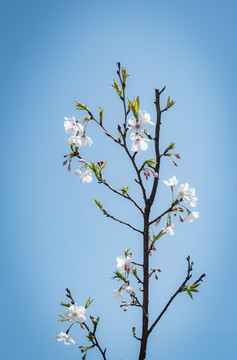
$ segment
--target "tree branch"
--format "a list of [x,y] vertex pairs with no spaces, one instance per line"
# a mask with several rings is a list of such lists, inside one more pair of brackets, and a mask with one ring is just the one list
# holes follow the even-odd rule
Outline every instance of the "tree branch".
[[143,231],[140,230],[136,228],[131,225],[130,224],[118,219],[111,215],[103,208],[104,209],[101,209],[106,216],[116,221],[129,227],[135,231],[139,232],[139,233],[143,234]]
[[[186,277],[182,284],[180,286],[174,294],[170,299],[162,311],[152,325],[148,331],[148,335],[150,334],[161,318],[168,308],[169,306],[178,294],[180,293],[182,288],[187,282],[191,277],[192,267],[192,263],[190,263],[190,256],[187,257],[188,264],[188,268]],[[202,279],[205,275],[204,273],[199,279]]]
[[169,208],[156,218],[153,220],[149,222],[149,226],[160,219],[166,214],[169,212],[171,212],[173,209],[179,202],[177,199]]
[[86,323],[83,323],[83,324],[90,333],[93,334],[93,339],[94,341],[95,339],[95,344],[93,341],[93,343],[99,350],[104,360],[106,360],[106,356],[105,355],[106,349],[103,351],[99,344],[97,339],[94,333],[92,333],[90,329],[89,328]]
[[127,195],[124,194],[118,191],[108,184],[106,180],[101,177],[99,180],[99,183],[102,183],[115,193],[121,196],[126,199],[131,201],[140,211],[143,215],[143,211],[141,207],[137,204],[135,200],[131,198],[129,194],[127,192]]

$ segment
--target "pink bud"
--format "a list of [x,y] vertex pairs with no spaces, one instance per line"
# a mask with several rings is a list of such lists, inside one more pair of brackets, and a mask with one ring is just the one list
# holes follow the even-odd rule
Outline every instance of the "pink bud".
[[80,162],[84,163],[86,161],[83,159],[79,159],[78,162]]
[[155,251],[156,251],[156,248],[153,244],[152,246],[152,250]]
[[160,223],[161,219],[158,219],[155,223],[156,228]]
[[85,329],[85,326],[82,324],[79,325],[82,327],[80,328]]
[[176,167],[178,167],[178,165],[174,160],[173,162]]
[[159,268],[156,270],[159,272],[163,271]]
[[175,216],[178,214],[174,213],[174,217]]
[[157,178],[158,178],[158,172],[153,172],[154,177]]
[[123,311],[127,311],[129,309],[127,307],[123,309]]
[[105,135],[108,135],[108,133],[105,129],[104,131]]
[[155,275],[155,279],[158,280],[158,277],[156,273]]
[[179,207],[179,211],[182,212],[184,211],[182,207]]
[[175,155],[177,159],[181,159],[181,156],[179,154],[175,154]]
[[184,220],[180,215],[180,221],[183,222],[184,222]]
[[152,251],[151,252],[150,250],[149,255],[152,256]]
[[63,162],[63,166],[65,166],[67,162],[67,160]]

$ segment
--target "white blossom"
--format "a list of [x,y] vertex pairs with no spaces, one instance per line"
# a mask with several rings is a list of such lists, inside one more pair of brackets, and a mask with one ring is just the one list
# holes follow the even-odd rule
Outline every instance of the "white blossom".
[[140,136],[135,134],[136,133],[132,133],[130,136],[130,138],[133,142],[131,147],[132,151],[136,152],[140,149],[144,151],[147,150],[148,146],[147,141],[149,140],[144,139]]
[[147,124],[148,123],[152,125],[155,125],[155,123],[151,122],[151,117],[149,113],[143,110],[144,111],[140,111],[139,113],[141,117],[144,124]]
[[134,291],[133,290],[131,286],[127,286],[126,288],[126,292],[129,294],[130,294]]
[[86,310],[83,306],[79,306],[79,307],[75,304],[73,305],[71,305],[65,312],[65,316],[73,323],[79,323],[81,324],[85,322],[86,320],[86,316],[85,318],[84,314],[86,311]]
[[122,256],[118,256],[116,259],[117,263],[117,267],[122,271],[124,271],[129,272],[131,269],[133,265],[134,264],[130,264],[132,263],[132,258],[130,257],[126,257],[126,258]]
[[179,181],[176,179],[176,176],[171,177],[173,178],[168,179],[168,181],[164,180],[163,182],[168,186],[172,187],[178,184]]
[[81,175],[82,173],[83,172],[79,169],[75,170],[74,174],[77,175]]
[[123,294],[122,290],[118,289],[114,289],[113,292],[115,298],[123,298]]
[[75,120],[75,117],[70,118],[66,117],[63,118],[65,119],[64,124],[65,132],[67,133],[71,133],[76,134],[78,132],[83,131],[83,127],[82,124],[81,124]]
[[90,147],[93,143],[90,137],[86,136],[85,134],[81,135],[75,135],[75,134],[73,135],[67,140],[70,144],[73,143],[77,146],[79,147],[89,145]]
[[175,234],[173,230],[174,225],[172,223],[168,223],[166,227],[162,229],[165,233],[168,233],[169,231],[170,235],[174,235]]
[[182,200],[187,202],[193,207],[195,207],[197,202],[197,198],[195,196],[195,188],[189,188],[189,184],[187,183],[183,184],[181,184],[178,190],[178,192],[176,196],[176,198],[179,202],[182,198]]
[[92,171],[88,170],[86,172],[80,176],[80,182],[83,183],[88,182],[86,183],[91,183],[92,181]]
[[91,146],[93,143],[90,137],[89,137],[84,134],[77,137],[80,139],[78,139],[80,142],[82,144],[77,146],[87,146],[85,145]]
[[66,345],[70,345],[71,343],[75,344],[74,340],[67,334],[63,332],[61,332],[57,334],[56,335],[55,337],[57,341],[64,341],[65,346]]
[[184,220],[190,223],[191,222],[193,222],[193,220],[198,218],[199,216],[199,212],[189,212],[187,216],[186,216]]
[[129,129],[134,130],[139,133],[143,132],[145,125],[145,123],[141,120],[143,119],[139,119],[139,120],[138,122],[135,118],[131,117],[133,118],[129,118],[128,121],[129,125],[128,126]]

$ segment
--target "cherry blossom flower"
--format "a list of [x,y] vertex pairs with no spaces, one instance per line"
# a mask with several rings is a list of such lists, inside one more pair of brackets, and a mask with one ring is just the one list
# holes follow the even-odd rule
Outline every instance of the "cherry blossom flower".
[[155,125],[155,123],[151,122],[151,118],[150,114],[143,110],[142,109],[139,113],[141,117],[144,124],[147,124],[148,123],[152,125]]
[[80,182],[82,183],[86,183],[84,182],[88,183],[91,183],[92,181],[92,172],[91,170],[87,170],[85,173],[80,176]]
[[86,310],[83,306],[79,306],[79,307],[75,304],[73,305],[71,305],[65,312],[65,316],[73,323],[79,323],[81,324],[85,322],[86,320],[86,316],[85,318],[84,314],[86,311]]
[[75,344],[75,341],[67,334],[63,332],[61,332],[57,334],[56,335],[55,337],[57,341],[64,341],[65,346],[66,345],[70,345],[71,343]]
[[82,173],[83,172],[79,169],[75,170],[74,174],[77,175],[81,175]]
[[77,145],[80,146],[87,146],[85,145],[91,146],[93,143],[90,137],[88,137],[84,134],[79,136],[78,135],[79,140],[81,144],[82,145]]
[[127,286],[126,288],[126,292],[129,294],[130,294],[134,291],[133,290],[131,286]]
[[197,198],[195,196],[195,188],[189,188],[189,184],[187,183],[183,184],[181,184],[178,190],[178,195],[177,193],[176,198],[178,201],[182,200],[187,202],[193,207],[195,207],[197,202]]
[[191,221],[192,223],[195,217],[196,220],[199,216],[199,212],[189,212],[187,216],[186,216],[184,220],[190,223]]
[[163,182],[168,186],[172,187],[178,184],[179,181],[176,179],[176,176],[171,177],[173,178],[168,179],[168,181],[164,180]]
[[149,140],[144,139],[140,136],[135,134],[136,133],[132,133],[130,136],[130,138],[133,142],[131,147],[132,151],[136,152],[140,149],[144,151],[147,150],[148,146],[147,141]]
[[117,267],[122,271],[124,271],[129,272],[131,269],[133,265],[134,264],[130,264],[132,263],[132,258],[130,257],[126,257],[126,258],[122,256],[118,256],[116,259],[117,263]]
[[164,233],[168,233],[169,231],[170,235],[174,235],[175,234],[173,230],[174,225],[172,223],[168,223],[166,227],[162,229],[164,232]]
[[76,134],[78,132],[83,131],[83,127],[82,124],[81,124],[75,120],[75,117],[70,118],[66,117],[63,118],[65,119],[64,124],[65,132],[67,133],[71,133]]
[[123,298],[123,294],[122,290],[118,289],[114,289],[113,292],[115,298]]
[[145,125],[145,124],[142,119],[138,119],[140,120],[138,122],[135,118],[131,117],[133,118],[129,118],[128,121],[129,125],[128,126],[129,129],[134,130],[139,133],[143,132]]

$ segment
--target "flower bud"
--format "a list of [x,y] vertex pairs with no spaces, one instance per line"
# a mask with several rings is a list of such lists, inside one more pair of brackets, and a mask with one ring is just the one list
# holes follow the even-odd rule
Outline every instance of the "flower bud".
[[178,167],[178,165],[174,160],[173,162],[176,167]]
[[127,307],[123,309],[123,311],[127,311],[129,309]]
[[183,222],[184,222],[184,220],[180,215],[180,221]]
[[159,268],[156,270],[159,272],[163,271]]
[[153,172],[154,177],[157,178],[158,178],[158,172]]
[[79,325],[82,327],[80,328],[85,329],[85,326],[82,324]]
[[175,154],[175,155],[177,159],[181,159],[181,156],[179,154]]
[[108,133],[105,129],[104,131],[105,135],[108,135]]

